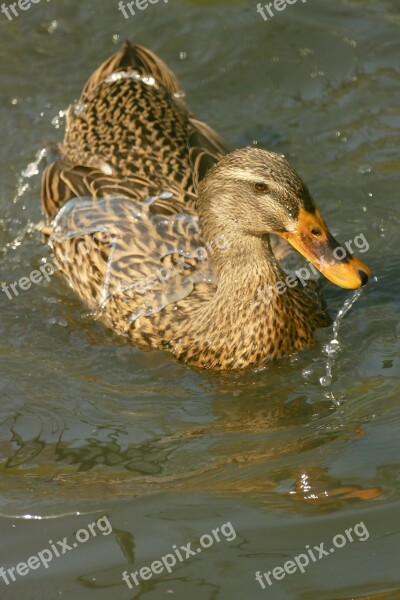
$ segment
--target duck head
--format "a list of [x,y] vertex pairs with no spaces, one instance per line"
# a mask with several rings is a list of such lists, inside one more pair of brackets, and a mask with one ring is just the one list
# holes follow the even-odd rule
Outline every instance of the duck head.
[[233,152],[222,158],[207,174],[199,186],[198,211],[204,228],[210,223],[218,224],[219,233],[225,233],[229,239],[239,242],[249,236],[259,238],[271,233],[275,234],[285,239],[320,271],[324,276],[337,285],[349,289],[356,289],[366,284],[370,276],[370,271],[368,267],[337,242],[330,232],[307,187],[285,158],[278,154],[255,148],[244,148]]

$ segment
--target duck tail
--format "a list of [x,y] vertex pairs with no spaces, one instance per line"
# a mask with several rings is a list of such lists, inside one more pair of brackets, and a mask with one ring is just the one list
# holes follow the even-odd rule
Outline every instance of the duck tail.
[[152,76],[164,86],[170,93],[174,94],[180,90],[179,82],[174,74],[162,60],[158,56],[148,49],[140,45],[134,45],[127,40],[120,49],[100,65],[87,81],[83,89],[81,98],[92,91],[108,76],[117,71],[124,70],[134,70],[138,72],[142,75]]

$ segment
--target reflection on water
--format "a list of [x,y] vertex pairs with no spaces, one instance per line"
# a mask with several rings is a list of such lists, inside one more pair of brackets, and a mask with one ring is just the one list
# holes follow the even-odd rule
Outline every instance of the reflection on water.
[[[208,374],[208,396],[213,389],[215,396],[207,408],[175,405],[175,409],[187,415],[177,423],[174,431],[123,443],[129,435],[127,420],[124,425],[97,425],[86,438],[68,440],[69,425],[57,432],[57,441],[52,444],[40,430],[36,438],[24,440],[23,430],[28,427],[32,432],[32,423],[27,423],[27,415],[21,415],[8,425],[13,435],[12,443],[3,443],[3,454],[9,457],[3,467],[8,479],[13,479],[13,491],[25,482],[18,482],[21,466],[25,477],[31,477],[31,491],[38,499],[42,497],[44,480],[53,486],[52,497],[68,497],[72,489],[82,500],[99,499],[98,490],[107,485],[106,502],[114,495],[179,491],[246,493],[248,501],[253,495],[277,493],[266,501],[289,507],[294,500],[322,501],[325,508],[345,499],[373,498],[381,494],[380,486],[350,486],[329,474],[329,469],[325,465],[327,454],[324,446],[345,448],[346,442],[364,436],[367,430],[358,423],[346,418],[346,407],[339,409],[319,391],[319,400],[310,401],[310,394],[293,391],[293,383],[282,385],[282,374],[288,367],[279,366],[279,374],[264,370],[256,374],[223,376]],[[149,410],[135,411],[126,417],[142,422],[143,429],[157,418]],[[302,485],[307,477],[307,489]],[[189,418],[191,425],[184,425]]]
[[[192,111],[215,127],[232,146],[255,144],[285,153],[307,182],[337,239],[347,240],[363,232],[370,246],[365,259],[376,277],[343,320],[339,332],[340,354],[332,346],[332,328],[318,332],[314,349],[254,372],[227,374],[204,373],[176,363],[164,353],[140,351],[102,328],[56,275],[10,299],[1,292],[0,504],[2,564],[12,565],[89,522],[85,515],[107,510],[115,533],[48,569],[5,588],[10,600],[58,597],[60,590],[86,600],[109,599],[111,587],[123,598],[144,596],[157,600],[172,592],[175,598],[240,599],[262,593],[254,585],[254,571],[270,569],[297,554],[306,544],[319,543],[363,519],[372,539],[318,563],[304,575],[275,582],[271,597],[279,599],[400,598],[394,561],[397,554],[399,422],[398,391],[400,356],[398,253],[399,208],[398,109],[399,20],[396,1],[387,0],[384,6],[366,1],[338,0],[289,7],[268,23],[262,22],[253,5],[243,2],[187,0],[149,9],[126,23],[113,1],[99,8],[94,2],[38,3],[11,23],[2,20],[1,78],[4,100],[0,106],[2,129],[0,196],[2,208],[0,222],[1,280],[11,284],[38,268],[50,255],[37,230],[40,221],[39,194],[43,149],[62,138],[65,107],[76,99],[89,73],[126,38],[137,40],[158,52],[178,73]],[[168,577],[154,578],[134,594],[122,586],[121,573],[150,563],[176,544],[183,543],[231,519],[239,538],[229,548],[222,545]],[[326,283],[323,290],[333,317],[351,294]],[[53,519],[16,519],[26,514]]]

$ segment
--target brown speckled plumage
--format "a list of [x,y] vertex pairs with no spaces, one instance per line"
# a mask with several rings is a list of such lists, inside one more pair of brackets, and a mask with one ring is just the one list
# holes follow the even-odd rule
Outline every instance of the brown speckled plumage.
[[[272,251],[269,234],[295,221],[300,208],[313,212],[315,207],[306,187],[284,159],[276,154],[253,148],[238,150],[227,155],[223,144],[211,129],[194,118],[183,104],[176,78],[159,58],[144,48],[127,44],[99,67],[86,84],[78,103],[68,110],[65,136],[58,159],[47,167],[43,177],[42,203],[48,222],[49,241],[61,271],[74,290],[108,327],[132,340],[137,346],[168,349],[176,358],[194,366],[210,369],[235,369],[262,364],[268,359],[282,357],[311,345],[315,329],[328,325],[329,319],[312,295],[299,285],[271,298],[259,293],[286,277],[277,260],[277,245]],[[254,191],[254,183],[267,179],[273,183],[275,193],[265,199]],[[195,256],[196,249],[207,247],[207,261]]]

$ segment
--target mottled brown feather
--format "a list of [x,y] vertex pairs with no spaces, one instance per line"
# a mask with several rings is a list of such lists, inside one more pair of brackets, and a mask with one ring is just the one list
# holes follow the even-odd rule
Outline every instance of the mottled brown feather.
[[[244,165],[251,173],[253,158],[258,170],[265,157],[250,149],[225,157],[227,150],[216,133],[192,115],[183,104],[177,79],[164,63],[148,49],[127,43],[95,71],[84,86],[79,102],[68,110],[65,138],[58,158],[48,166],[43,176],[42,205],[48,222],[49,240],[58,267],[74,290],[97,316],[116,332],[128,336],[138,346],[165,349],[184,362],[207,369],[235,369],[262,364],[268,359],[281,357],[311,345],[315,328],[328,325],[329,319],[307,289],[294,288],[264,303],[259,291],[286,276],[277,262],[282,248],[275,241],[272,252],[268,236],[238,238],[230,231],[237,212],[245,211],[240,194],[231,209],[225,190],[234,184]],[[300,197],[304,186],[293,172],[270,153],[269,159],[276,168],[276,180]],[[221,201],[207,204],[208,186]],[[233,251],[240,241],[240,252]]]

